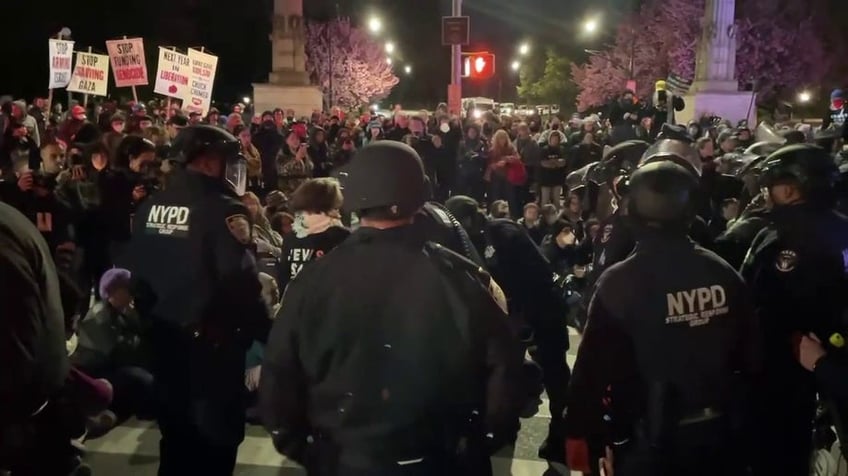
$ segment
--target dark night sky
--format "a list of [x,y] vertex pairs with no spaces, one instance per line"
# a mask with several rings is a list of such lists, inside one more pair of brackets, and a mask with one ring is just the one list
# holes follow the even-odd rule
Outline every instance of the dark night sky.
[[[47,38],[64,26],[71,28],[78,50],[91,45],[95,51],[105,52],[105,40],[122,36],[144,36],[151,75],[155,74],[156,45],[205,46],[220,57],[214,97],[226,102],[250,92],[250,83],[265,80],[270,67],[269,18],[272,0],[36,0],[3,1],[4,26],[0,38],[0,93],[29,98],[46,94],[47,72]],[[384,37],[397,43],[398,64],[412,64],[414,73],[410,80],[403,76],[395,96],[406,102],[422,105],[444,100],[450,70],[449,49],[440,44],[440,17],[450,11],[450,0],[304,0],[307,19],[319,19],[334,15],[336,3],[342,15],[364,23],[370,14],[380,15],[386,26]],[[514,80],[507,69],[519,42],[531,38],[535,45],[554,43],[566,50],[579,51],[588,46],[575,39],[574,28],[588,15],[603,11],[608,30],[616,15],[636,0],[464,0],[464,13],[472,17],[472,50],[487,50],[497,53],[504,94],[513,92]],[[497,77],[486,84],[466,85],[466,95],[481,93],[496,94],[498,81]],[[110,92],[129,96],[129,91],[110,88]],[[151,92],[142,90],[139,94],[150,97]]]

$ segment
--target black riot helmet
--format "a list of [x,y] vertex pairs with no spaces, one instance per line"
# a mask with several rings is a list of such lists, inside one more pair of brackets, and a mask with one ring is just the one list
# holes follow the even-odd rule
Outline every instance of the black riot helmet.
[[378,141],[365,146],[356,153],[349,164],[340,170],[339,177],[345,199],[344,204],[345,209],[355,212],[369,210],[386,209],[391,217],[402,218],[410,217],[422,207],[428,197],[428,193],[422,161],[418,153],[408,145],[393,141]]
[[484,233],[487,220],[484,214],[481,212],[479,204],[476,200],[470,197],[461,195],[457,195],[450,198],[445,202],[445,206],[454,217],[460,222],[471,238],[473,240]]
[[835,197],[835,189],[840,178],[838,168],[832,155],[822,148],[818,146],[807,144],[794,144],[782,148],[771,154],[761,163],[760,186],[768,188],[781,184],[792,184],[798,186],[805,201],[813,205],[828,207],[833,205]]
[[128,135],[121,140],[117,149],[117,153],[115,159],[115,165],[120,168],[130,168],[130,164],[132,160],[148,152],[152,153],[156,153],[156,145],[151,141],[142,137],[134,135]]
[[700,177],[702,170],[702,162],[699,154],[695,147],[694,142],[684,127],[665,124],[657,138],[657,141],[646,150],[639,163],[640,167],[649,163],[661,161],[672,161],[688,170],[696,177]]
[[606,150],[600,165],[603,169],[605,175],[604,180],[608,183],[616,177],[622,175],[628,175],[636,169],[644,153],[651,146],[647,142],[639,140],[629,140],[620,143]]
[[204,124],[190,126],[182,129],[175,138],[170,150],[171,155],[169,159],[182,164],[188,164],[201,157],[208,156],[219,158],[225,162],[223,179],[235,190],[238,195],[244,195],[246,186],[246,161],[241,152],[241,146],[237,138],[225,130],[214,126]]
[[628,182],[629,191],[628,214],[639,223],[652,227],[673,229],[685,232],[695,215],[695,206],[694,197],[698,189],[698,180],[688,168],[673,161],[659,161],[646,164],[633,173]]

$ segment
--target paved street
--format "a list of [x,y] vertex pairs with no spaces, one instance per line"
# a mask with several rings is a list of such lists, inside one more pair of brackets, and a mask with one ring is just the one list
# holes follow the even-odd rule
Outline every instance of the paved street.
[[[154,423],[132,420],[115,429],[107,437],[87,442],[88,455],[86,460],[93,470],[95,475],[154,476],[157,470],[159,433]],[[549,466],[536,457],[536,451],[546,435],[550,414],[545,400],[538,415],[533,418],[522,421],[522,429],[515,448],[506,449],[493,458],[494,476],[541,476]],[[247,430],[247,435],[240,448],[235,476],[274,476],[305,475],[304,471],[291,462],[286,460],[277,453],[262,427],[250,426]],[[572,329],[571,341],[572,345],[568,357],[569,365],[573,365],[577,349],[578,337]]]

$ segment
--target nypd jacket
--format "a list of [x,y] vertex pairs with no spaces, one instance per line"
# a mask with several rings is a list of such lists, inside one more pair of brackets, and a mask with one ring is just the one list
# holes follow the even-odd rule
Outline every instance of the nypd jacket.
[[126,256],[126,268],[131,271],[137,288],[137,306],[142,316],[206,334],[209,339],[229,341],[234,339],[248,343],[254,339],[266,340],[269,321],[266,308],[261,298],[261,288],[250,248],[252,228],[247,210],[220,180],[189,171],[176,171],[171,186],[146,200],[135,215],[131,244]]
[[386,230],[361,228],[323,258],[305,267],[289,284],[266,347],[259,392],[259,402],[264,422],[280,452],[303,464],[308,448],[307,438],[339,448],[340,458],[388,463],[425,457],[433,448],[445,448],[444,439],[467,423],[470,409],[479,408],[486,430],[498,434],[515,427],[522,399],[515,384],[519,379],[521,352],[507,325],[506,316],[478,281],[471,281],[464,265],[447,270],[441,266],[443,257],[450,257],[448,266],[464,263],[476,272],[479,267],[438,245],[436,256],[424,254],[425,244],[417,228],[409,226]]
[[760,348],[755,315],[742,279],[730,266],[710,251],[700,248],[685,237],[664,236],[658,232],[650,232],[639,243],[631,256],[608,269],[599,280],[589,310],[589,318],[571,380],[566,426],[570,435],[576,438],[605,435],[602,401],[610,388],[616,423],[625,427],[638,421],[645,413],[646,388],[656,383],[668,385],[676,392],[680,403],[680,420],[685,414],[708,407],[725,409],[733,403],[736,373],[749,376],[758,370],[760,363]]

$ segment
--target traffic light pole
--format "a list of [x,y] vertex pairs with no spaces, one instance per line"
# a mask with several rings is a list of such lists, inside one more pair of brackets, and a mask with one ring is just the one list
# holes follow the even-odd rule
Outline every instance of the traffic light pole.
[[[459,97],[461,98],[462,78],[462,58],[461,45],[451,45],[452,55],[451,82],[456,91],[460,93]],[[462,16],[462,0],[452,0],[452,16],[457,17]]]

